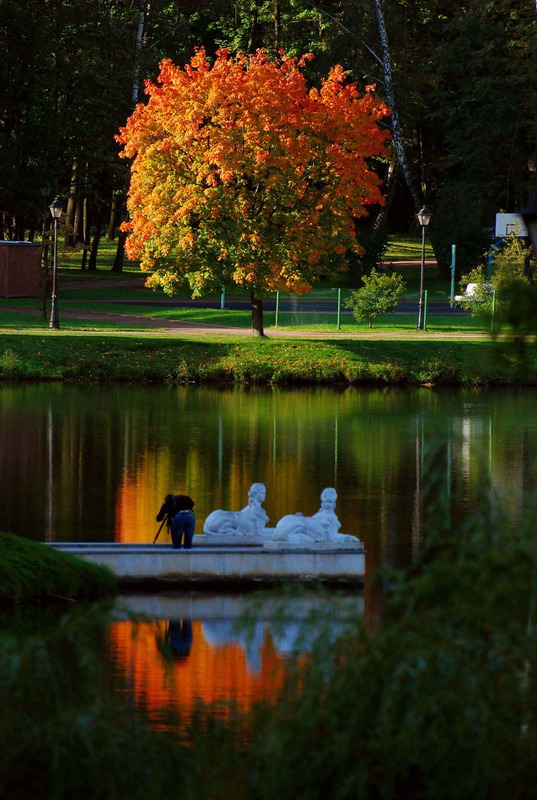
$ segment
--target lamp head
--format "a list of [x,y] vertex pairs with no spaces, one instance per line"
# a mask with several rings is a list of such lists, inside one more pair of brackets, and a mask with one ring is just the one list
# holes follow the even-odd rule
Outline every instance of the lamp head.
[[59,198],[55,198],[55,199],[49,207],[51,214],[54,219],[60,219],[61,215],[63,211],[63,202]]
[[430,210],[424,206],[417,214],[417,216],[420,226],[427,226],[429,223],[432,215]]

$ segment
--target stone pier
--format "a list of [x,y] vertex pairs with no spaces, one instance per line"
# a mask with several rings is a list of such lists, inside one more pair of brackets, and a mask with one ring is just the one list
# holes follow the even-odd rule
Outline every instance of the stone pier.
[[80,543],[49,543],[51,547],[66,552],[90,562],[107,566],[118,578],[122,585],[165,584],[171,586],[189,584],[211,585],[256,584],[273,584],[287,581],[320,582],[329,584],[358,585],[363,584],[365,575],[365,552],[362,543],[356,538],[356,546],[337,547],[326,542],[305,546],[287,544],[280,546],[272,542],[260,546],[208,545],[203,535],[195,535],[193,548],[189,550],[175,550],[168,544]]

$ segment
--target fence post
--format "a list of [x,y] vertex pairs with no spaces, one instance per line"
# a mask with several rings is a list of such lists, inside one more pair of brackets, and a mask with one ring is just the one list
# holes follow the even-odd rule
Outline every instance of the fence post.
[[452,249],[451,272],[451,284],[450,301],[452,307],[454,300],[455,273],[456,255],[456,245],[452,243]]
[[220,308],[222,311],[225,307],[225,285],[222,285],[221,292]]
[[275,320],[275,327],[278,327],[279,321],[279,296],[280,294],[279,289],[276,293],[276,299]]
[[427,328],[427,318],[428,296],[428,291],[424,289],[424,311],[423,324],[425,331]]
[[341,330],[341,288],[338,288],[337,293],[337,331]]
[[493,288],[492,297],[492,302],[491,323],[491,332],[494,332],[494,324],[496,297],[496,292],[495,288]]

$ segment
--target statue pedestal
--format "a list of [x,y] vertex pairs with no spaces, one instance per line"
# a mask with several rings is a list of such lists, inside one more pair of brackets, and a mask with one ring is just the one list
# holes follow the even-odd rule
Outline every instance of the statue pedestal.
[[[266,535],[246,534],[243,535],[235,533],[224,534],[212,533],[203,533],[203,541],[207,546],[230,547],[248,547],[253,546],[262,547],[265,542],[272,536],[274,529],[266,528]],[[201,535],[198,540],[201,544]]]
[[346,540],[340,542],[336,541],[323,541],[319,542],[313,541],[278,541],[268,540],[263,543],[263,549],[273,551],[306,550],[314,550],[317,552],[329,551],[331,552],[335,551],[364,552],[364,545],[357,537],[354,542]]

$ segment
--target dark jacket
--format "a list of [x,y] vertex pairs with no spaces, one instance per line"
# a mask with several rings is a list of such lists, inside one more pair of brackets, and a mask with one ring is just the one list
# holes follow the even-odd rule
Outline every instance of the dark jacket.
[[155,520],[159,523],[167,515],[170,521],[179,511],[186,510],[193,510],[194,505],[195,505],[191,498],[185,495],[168,495],[165,500]]

